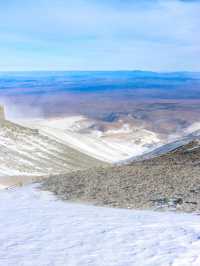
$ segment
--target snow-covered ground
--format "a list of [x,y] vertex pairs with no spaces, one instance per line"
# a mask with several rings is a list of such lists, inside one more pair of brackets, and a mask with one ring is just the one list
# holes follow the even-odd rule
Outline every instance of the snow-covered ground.
[[96,207],[62,202],[56,199],[50,193],[38,191],[35,186],[32,185],[10,190],[0,190],[0,265],[5,266],[39,265],[46,266],[132,266],[169,266],[187,266],[200,265],[200,219],[198,215],[126,210]]
[[150,131],[143,128],[133,127],[128,124],[124,124],[120,129],[110,129],[103,132],[100,130],[89,128],[93,125],[93,121],[83,116],[73,116],[69,117],[48,119],[24,120],[16,121],[21,124],[39,130],[41,134],[46,135],[54,139],[63,143],[68,146],[80,151],[90,156],[100,160],[112,163],[121,161],[144,153],[150,151],[163,144],[156,133]]
[[23,127],[5,120],[0,126],[0,177],[9,176],[40,176],[65,172],[83,169],[94,166],[100,165],[100,162],[81,153],[53,139],[38,133],[38,131]]

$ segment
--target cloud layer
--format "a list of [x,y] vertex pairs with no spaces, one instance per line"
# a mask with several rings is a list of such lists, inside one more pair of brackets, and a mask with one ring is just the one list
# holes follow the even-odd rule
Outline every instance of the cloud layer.
[[200,19],[200,2],[196,0],[144,0],[140,1],[128,0],[75,0],[71,1],[57,0],[14,0],[0,2],[0,70],[67,69],[97,70],[102,69],[144,69],[165,71],[166,70],[189,70],[196,71],[200,70],[200,61],[197,57],[200,53],[200,39],[199,35]]

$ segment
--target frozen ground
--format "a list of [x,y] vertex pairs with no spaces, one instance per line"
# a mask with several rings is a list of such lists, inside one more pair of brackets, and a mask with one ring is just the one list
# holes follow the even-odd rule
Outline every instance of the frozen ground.
[[152,131],[145,129],[143,124],[139,126],[132,121],[127,122],[119,120],[118,122],[113,124],[111,123],[102,129],[102,121],[95,120],[82,116],[69,116],[67,117],[44,119],[34,119],[30,120],[28,119],[18,120],[17,123],[30,128],[39,130],[41,135],[46,136],[72,148],[99,160],[111,163],[116,163],[148,153],[157,148],[162,146],[167,143],[170,143],[200,129],[200,123],[196,122],[189,127],[181,131],[164,138],[160,135]]
[[100,129],[93,128],[95,122],[83,116],[74,116],[70,117],[47,119],[26,120],[16,121],[19,123],[27,126],[31,128],[38,129],[42,135],[48,136],[66,145],[97,159],[111,163],[116,162],[130,158],[134,156],[140,155],[153,149],[163,144],[156,133],[152,132],[141,127],[137,127],[129,124],[124,124],[120,128],[114,129],[109,129],[105,131],[101,131]]
[[0,265],[15,266],[39,265],[46,266],[90,266],[143,266],[147,265],[156,266],[186,266],[200,265],[200,224],[199,215],[150,212],[103,208],[62,202],[55,199],[52,195],[37,190],[34,185],[8,190],[0,190]]
[[23,127],[8,121],[3,121],[0,125],[0,178],[4,176],[41,176],[51,174],[60,173],[83,169],[101,164],[102,163],[65,145],[48,137],[38,133],[38,131]]

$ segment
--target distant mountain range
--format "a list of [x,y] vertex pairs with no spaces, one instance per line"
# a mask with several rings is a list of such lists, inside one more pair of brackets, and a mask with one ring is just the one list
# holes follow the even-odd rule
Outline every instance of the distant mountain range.
[[165,72],[137,71],[76,71],[48,72],[0,72],[0,87],[2,95],[15,95],[16,91],[19,94],[28,94],[32,93],[36,94],[45,93],[63,92],[80,93],[103,92],[108,90],[116,90],[150,88],[164,89],[169,88],[173,89],[187,86],[195,83],[196,86],[200,81],[200,72]]

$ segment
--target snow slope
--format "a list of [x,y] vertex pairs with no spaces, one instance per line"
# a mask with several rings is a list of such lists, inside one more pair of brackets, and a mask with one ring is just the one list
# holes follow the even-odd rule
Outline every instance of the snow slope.
[[111,163],[127,159],[134,156],[140,155],[153,149],[163,144],[156,133],[143,129],[144,128],[133,127],[128,124],[124,124],[120,129],[110,129],[104,132],[98,129],[92,128],[94,121],[82,116],[75,116],[73,117],[69,117],[48,119],[26,120],[18,121],[19,124],[25,125],[31,128],[38,129],[40,133],[50,137],[77,150],[97,159]]
[[51,195],[46,192],[39,191],[35,186],[31,185],[11,190],[0,190],[0,265],[15,266],[31,265],[54,266],[148,266],[189,266],[200,265],[200,233],[199,216],[188,214],[166,213],[150,212],[105,208],[81,205],[68,203],[57,200]]
[[11,175],[9,176],[20,175],[44,175],[67,172],[69,171],[83,169],[101,164],[102,163],[67,146],[48,137],[38,133],[38,131],[24,127],[8,121],[4,121],[0,123],[0,176]]

